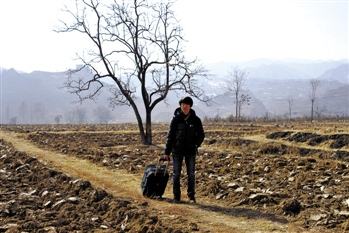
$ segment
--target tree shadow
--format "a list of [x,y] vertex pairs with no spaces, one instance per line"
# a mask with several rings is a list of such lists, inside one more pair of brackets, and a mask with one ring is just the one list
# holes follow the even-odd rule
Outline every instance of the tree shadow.
[[[247,208],[235,207],[225,207],[216,205],[201,203],[191,203],[187,201],[182,201],[179,203],[174,203],[180,205],[182,204],[195,206],[206,211],[214,212],[234,217],[244,217],[250,219],[263,219],[282,224],[287,224],[288,222],[289,221],[285,218],[271,213],[267,213],[260,211]],[[156,200],[163,201],[170,203],[173,203],[173,199],[164,197],[160,198],[155,198]]]
[[237,217],[243,217],[251,219],[265,219],[270,221],[279,223],[283,224],[287,224],[288,220],[285,218],[281,216],[279,216],[275,214],[262,212],[257,210],[247,209],[249,208],[231,207],[224,207],[215,205],[200,203],[185,203],[191,205],[192,205],[204,210],[209,211],[215,212],[230,216]]

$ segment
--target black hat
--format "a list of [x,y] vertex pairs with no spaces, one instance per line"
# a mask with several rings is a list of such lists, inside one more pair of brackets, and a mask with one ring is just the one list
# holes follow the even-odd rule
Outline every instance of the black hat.
[[190,105],[192,108],[193,104],[193,101],[191,97],[188,96],[183,98],[179,101],[180,106],[182,103]]

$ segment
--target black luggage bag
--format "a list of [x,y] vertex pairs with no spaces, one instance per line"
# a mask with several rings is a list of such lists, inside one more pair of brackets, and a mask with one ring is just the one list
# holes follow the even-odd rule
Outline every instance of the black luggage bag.
[[160,166],[160,160],[159,163],[156,165],[153,164],[146,166],[142,180],[141,185],[142,192],[143,196],[149,197],[152,198],[161,198],[165,191],[169,177],[169,174],[167,170],[168,165],[168,161],[166,164],[161,164]]

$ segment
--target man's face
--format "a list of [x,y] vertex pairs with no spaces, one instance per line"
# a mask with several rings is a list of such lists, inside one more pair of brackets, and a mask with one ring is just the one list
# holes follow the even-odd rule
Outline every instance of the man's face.
[[182,112],[186,115],[188,114],[191,108],[191,106],[190,105],[185,103],[181,103],[180,107],[181,107]]

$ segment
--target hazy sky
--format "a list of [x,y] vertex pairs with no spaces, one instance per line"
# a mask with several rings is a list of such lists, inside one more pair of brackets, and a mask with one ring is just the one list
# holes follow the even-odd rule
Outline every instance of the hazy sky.
[[[186,46],[188,55],[195,56],[204,63],[210,63],[224,61],[239,61],[263,58],[276,59],[313,59],[317,60],[336,59],[349,59],[349,0],[177,0],[175,12],[183,27],[185,38],[188,42]],[[57,33],[52,30],[57,27],[62,16],[61,10],[67,0],[0,0],[0,66],[29,72],[34,70],[55,71],[62,71],[75,66],[76,52],[82,51],[86,45],[76,34]]]

